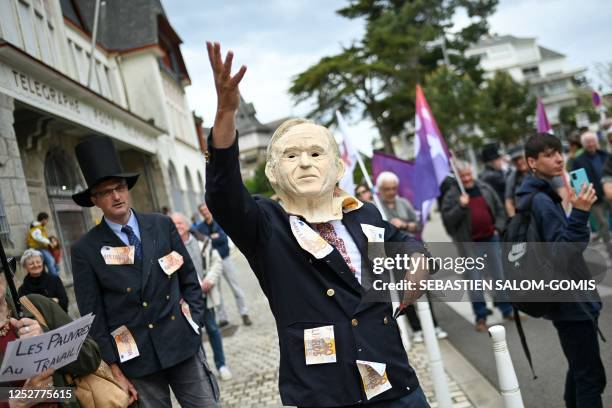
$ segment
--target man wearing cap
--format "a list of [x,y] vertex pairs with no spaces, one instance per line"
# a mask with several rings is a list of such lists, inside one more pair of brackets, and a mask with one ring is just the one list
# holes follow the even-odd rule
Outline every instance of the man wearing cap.
[[[405,254],[421,260],[425,250],[422,245],[382,219],[374,204],[360,202],[336,187],[345,170],[334,139],[327,128],[303,119],[292,119],[281,124],[272,137],[267,152],[266,174],[281,202],[250,195],[241,181],[238,142],[235,124],[235,115],[240,101],[238,85],[246,70],[243,66],[236,75],[230,77],[233,54],[229,53],[224,62],[219,44],[206,43],[217,89],[217,112],[208,145],[206,202],[219,223],[246,257],[267,298],[277,326],[280,350],[279,388],[283,404],[300,407],[347,407],[358,406],[394,408],[425,408],[429,406],[405,352],[390,302],[368,302],[366,298],[372,263],[368,257],[368,243],[405,242]],[[429,273],[423,268],[417,268],[414,274],[406,275],[406,279],[417,284]],[[420,296],[419,291],[406,291],[404,299],[408,304]]]
[[219,394],[216,382],[206,362],[200,336],[200,326],[203,321],[204,305],[195,269],[171,219],[160,214],[142,214],[130,208],[129,191],[138,180],[138,173],[124,173],[111,139],[106,137],[92,137],[77,145],[75,151],[88,188],[72,197],[78,205],[88,207],[97,206],[104,214],[102,221],[76,242],[72,248],[72,266],[75,294],[81,315],[93,313],[95,317],[90,333],[100,346],[102,357],[110,366],[115,377],[124,389],[129,392],[131,402],[138,401],[138,407],[171,406],[170,387],[182,407],[218,407]]
[[485,167],[480,176],[480,180],[490,185],[494,189],[502,203],[505,201],[505,196],[506,174],[504,167],[505,163],[496,143],[491,143],[484,146],[481,153],[482,160],[485,164]]
[[506,181],[505,192],[505,206],[508,217],[513,217],[516,212],[516,206],[517,198],[516,193],[522,182],[525,176],[529,175],[529,169],[524,154],[524,150],[522,145],[517,145],[507,150],[514,167],[511,171]]

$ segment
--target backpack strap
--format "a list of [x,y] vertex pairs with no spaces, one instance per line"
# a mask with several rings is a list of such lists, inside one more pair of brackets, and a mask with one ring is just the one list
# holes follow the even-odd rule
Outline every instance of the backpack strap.
[[533,380],[538,378],[534,371],[531,354],[527,342],[519,313],[518,309],[514,306],[513,310],[515,321],[523,350],[527,359],[533,376]]
[[527,205],[522,208],[519,210],[517,210],[517,213],[531,213],[531,209],[532,205],[534,199],[537,194],[541,193],[541,191],[534,191],[536,192],[532,192],[527,195]]
[[48,325],[43,315],[36,306],[32,303],[30,299],[27,298],[27,296],[22,296],[19,300],[22,305],[33,315],[35,319],[39,324],[44,326],[48,328]]
[[[522,348],[527,359],[534,380],[538,378],[535,372],[533,365],[532,358],[520,317],[519,310],[515,307],[513,307],[514,318],[516,325]],[[527,205],[520,210],[517,210],[517,215],[521,215],[523,218],[522,228],[527,229],[531,222],[532,214],[531,210],[533,201],[536,195],[540,193],[540,191],[536,191],[529,194],[527,198]],[[521,232],[526,234],[526,231]]]

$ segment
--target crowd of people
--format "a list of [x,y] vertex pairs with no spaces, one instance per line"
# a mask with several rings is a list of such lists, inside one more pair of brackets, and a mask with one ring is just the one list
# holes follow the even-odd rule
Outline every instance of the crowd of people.
[[[558,137],[548,134],[538,134],[529,138],[525,145],[518,144],[508,147],[508,154],[503,154],[495,143],[487,145],[481,151],[482,171],[479,178],[474,177],[475,169],[467,161],[455,160],[455,166],[459,180],[451,173],[442,185],[438,204],[445,230],[455,244],[460,255],[482,256],[485,250],[488,258],[486,271],[490,279],[504,279],[500,243],[509,220],[519,211],[528,211],[533,218],[535,229],[533,240],[540,242],[564,242],[584,245],[600,240],[604,243],[603,251],[611,255],[609,225],[612,221],[610,210],[612,199],[612,155],[600,148],[597,133],[586,130],[570,139],[570,148],[566,151]],[[568,366],[564,396],[567,407],[601,407],[601,396],[606,384],[605,370],[600,357],[598,320],[602,305],[600,301],[553,304],[543,317],[551,321],[557,332]],[[420,220],[410,202],[397,195],[400,179],[393,173],[381,172],[376,181],[376,191],[385,214],[390,223],[418,237],[420,232]],[[482,292],[473,291],[469,293],[475,318],[475,331],[487,332],[487,317],[493,313],[487,306]],[[504,292],[491,294],[495,304],[506,321],[514,321],[513,307]],[[577,276],[591,276],[583,256],[581,252],[565,266]],[[577,190],[570,186],[567,172],[583,168],[590,183]],[[356,186],[355,195],[362,200],[373,202],[373,192],[363,183]],[[416,316],[409,313],[415,343],[423,340]],[[478,280],[485,278],[482,270],[472,269],[465,274],[469,279]],[[552,253],[551,257],[566,259],[562,254]],[[487,243],[484,246],[471,243]]]
[[[239,103],[238,85],[246,72],[245,66],[231,76],[232,54],[222,58],[219,44],[207,43],[218,99],[218,111],[208,143],[206,202],[197,208],[204,220],[196,223],[180,212],[143,213],[132,207],[129,191],[137,182],[140,174],[123,172],[112,140],[106,137],[90,137],[74,149],[88,188],[72,196],[81,207],[98,207],[104,218],[72,246],[71,257],[76,301],[80,315],[96,315],[77,360],[56,371],[50,370],[10,386],[36,388],[65,385],[65,374],[79,377],[94,372],[103,360],[133,406],[171,406],[170,388],[182,407],[221,407],[217,375],[209,368],[202,343],[203,328],[210,342],[218,377],[223,381],[233,378],[224,355],[222,329],[230,325],[221,293],[222,276],[227,281],[244,325],[253,325],[230,251],[230,238],[246,258],[268,300],[278,331],[280,351],[279,390],[283,404],[301,407],[351,406],[428,408],[428,402],[405,352],[392,304],[366,301],[368,272],[373,267],[366,250],[371,242],[402,242],[413,259],[430,254],[422,238],[424,220],[409,200],[398,195],[401,177],[388,171],[378,175],[375,192],[363,183],[357,186],[354,197],[336,188],[345,170],[331,131],[304,119],[289,120],[279,126],[270,141],[265,172],[279,200],[251,196],[242,184],[235,116]],[[572,169],[584,169],[590,182],[576,191],[567,188],[564,149],[558,137],[540,133],[529,138],[523,146],[511,146],[506,156],[493,144],[481,151],[483,170],[478,178],[472,163],[456,161],[457,179],[451,173],[441,186],[439,209],[444,226],[461,254],[479,248],[466,243],[486,243],[489,257],[486,272],[492,279],[503,279],[504,274],[499,247],[508,219],[523,211],[530,211],[542,242],[588,242],[600,238],[610,251],[609,202],[612,198],[612,157],[599,147],[597,135],[587,131],[579,135],[580,147],[568,153]],[[49,215],[41,212],[28,230],[28,248],[19,260],[26,274],[16,300],[7,295],[4,273],[0,278],[0,355],[12,339],[37,335],[70,322],[66,292],[59,276],[61,260],[60,243],[46,232]],[[564,396],[567,407],[602,407],[601,396],[607,382],[599,351],[598,328],[601,301],[560,304],[544,315],[554,323],[568,366]],[[492,314],[481,291],[470,291],[475,331],[487,332],[487,317]],[[419,289],[402,293],[415,343],[424,341],[420,323],[412,303],[422,295]],[[513,306],[503,293],[493,293],[494,304],[506,321],[513,322]],[[44,315],[44,325],[30,312],[18,320],[14,303],[30,301]],[[417,283],[428,278],[430,272],[425,264],[404,278]],[[580,252],[568,266],[583,272],[587,266]],[[431,309],[438,339],[449,336],[438,324]],[[467,270],[469,279],[483,279],[482,270]],[[27,402],[13,400],[4,406],[29,406]],[[381,209],[372,203],[377,193]]]

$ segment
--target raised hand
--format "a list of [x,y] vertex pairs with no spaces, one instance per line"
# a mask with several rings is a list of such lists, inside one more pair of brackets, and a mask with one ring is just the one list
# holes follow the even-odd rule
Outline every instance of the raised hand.
[[587,184],[585,183],[582,187],[579,195],[576,195],[573,189],[570,189],[570,201],[574,208],[584,211],[590,211],[592,206],[596,201],[597,197],[594,189],[592,183]]
[[231,72],[233,57],[233,52],[229,50],[224,61],[222,58],[221,51],[221,47],[219,43],[206,42],[209,59],[213,73],[217,95],[217,111],[225,112],[227,111],[234,112],[238,109],[240,100],[238,86],[246,71],[246,66],[243,65],[235,75],[231,77]]
[[234,143],[236,131],[235,124],[235,115],[240,103],[240,95],[238,86],[246,71],[246,67],[242,66],[234,76],[231,76],[231,72],[233,57],[233,53],[229,50],[224,61],[221,56],[221,48],[219,43],[215,43],[207,42],[207,48],[210,62],[213,73],[217,97],[217,111],[215,116],[214,127],[212,134],[212,143],[215,148],[228,148]]

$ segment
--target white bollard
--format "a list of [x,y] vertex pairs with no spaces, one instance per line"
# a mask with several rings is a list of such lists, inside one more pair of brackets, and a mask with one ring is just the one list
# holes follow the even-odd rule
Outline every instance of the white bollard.
[[415,302],[415,306],[421,325],[424,337],[425,344],[429,360],[429,367],[437,403],[439,408],[450,408],[452,405],[447,378],[445,372],[437,337],[436,337],[434,325],[429,302],[425,295],[420,301]]
[[[408,329],[409,323],[405,313],[397,318],[398,326],[400,330],[400,334],[404,348],[407,354],[411,348],[411,342],[409,333]],[[393,310],[395,311],[397,306],[394,306]],[[396,304],[399,306],[399,303]]]
[[523,408],[524,406],[517,378],[506,342],[506,332],[504,327],[500,325],[496,325],[489,328],[488,330],[492,340],[495,359],[499,383],[499,387],[503,400],[504,408]]

